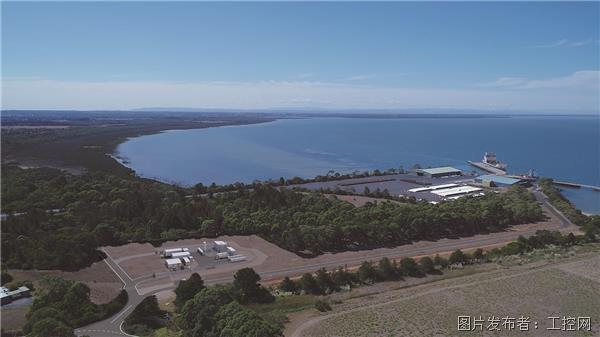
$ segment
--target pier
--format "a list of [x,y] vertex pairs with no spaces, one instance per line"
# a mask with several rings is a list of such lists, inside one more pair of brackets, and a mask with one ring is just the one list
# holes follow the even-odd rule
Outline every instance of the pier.
[[569,182],[559,181],[553,181],[553,184],[561,186],[569,187],[574,188],[586,188],[591,189],[595,191],[600,191],[600,186],[598,186],[583,184]]
[[469,164],[487,172],[498,175],[506,175],[505,171],[492,166],[491,165],[487,165],[481,162],[468,161]]

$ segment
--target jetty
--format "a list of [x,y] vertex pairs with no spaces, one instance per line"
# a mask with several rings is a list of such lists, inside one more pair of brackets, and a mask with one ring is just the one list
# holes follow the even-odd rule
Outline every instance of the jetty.
[[480,169],[493,174],[500,175],[506,175],[506,171],[500,169],[488,164],[486,164],[482,162],[468,161],[469,164]]
[[600,191],[600,186],[598,186],[583,184],[569,182],[561,181],[553,181],[553,184],[567,187],[576,188],[586,188],[591,189],[595,191]]

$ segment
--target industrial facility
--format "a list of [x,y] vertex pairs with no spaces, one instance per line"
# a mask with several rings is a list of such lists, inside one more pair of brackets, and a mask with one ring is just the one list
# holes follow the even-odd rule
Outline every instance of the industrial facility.
[[424,176],[434,178],[447,177],[454,176],[458,176],[463,175],[461,171],[455,168],[448,166],[443,167],[432,168],[422,169],[418,169],[414,171],[420,176]]
[[[212,247],[209,249],[206,241],[203,242],[202,246],[196,248],[196,251],[190,251],[190,249],[186,247],[165,249],[164,251],[160,252],[160,256],[164,259],[165,266],[170,270],[175,270],[187,268],[192,268],[192,262],[196,260],[198,265],[202,264],[211,267],[220,260],[225,260],[231,262],[237,262],[244,261],[248,258],[244,255],[239,254],[235,248],[228,245],[228,242],[217,240],[213,242]],[[197,259],[194,258],[194,253],[197,253]]]
[[523,179],[510,177],[501,175],[483,175],[477,177],[474,179],[475,183],[481,184],[482,186],[489,187],[509,187],[515,185],[527,185],[529,182]]
[[453,200],[467,195],[476,196],[483,195],[483,189],[478,187],[471,186],[463,184],[449,183],[450,184],[433,185],[429,186],[410,189],[408,190],[409,194],[413,194],[423,196],[427,194],[431,195],[429,198],[425,197],[428,200],[433,203],[443,200]]

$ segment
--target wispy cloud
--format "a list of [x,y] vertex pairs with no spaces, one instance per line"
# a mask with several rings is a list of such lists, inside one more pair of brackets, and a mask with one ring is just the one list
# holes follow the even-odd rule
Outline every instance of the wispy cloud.
[[549,89],[570,88],[582,90],[589,89],[598,90],[600,81],[600,70],[581,70],[566,76],[542,79],[530,79],[523,77],[502,77],[492,82],[478,84],[479,87],[498,88],[511,89],[515,90],[530,89]]
[[360,74],[352,76],[342,79],[344,81],[360,81],[365,80],[372,79],[376,77],[376,75],[372,74]]
[[[543,80],[514,77],[501,78],[493,83],[469,88],[435,88],[385,87],[354,83],[331,83],[307,81],[215,82],[128,81],[65,81],[42,79],[2,79],[2,109],[80,109],[84,110],[99,109],[127,109],[151,106],[180,106],[210,108],[259,109],[277,107],[351,108],[370,109],[439,108],[465,109],[528,110],[581,112],[598,110],[599,90],[585,90],[597,84],[598,71],[591,70],[577,72],[568,76]],[[531,89],[524,94],[523,89]]]
[[590,38],[590,39],[583,40],[579,41],[576,41],[569,43],[570,48],[571,47],[580,47],[592,45],[596,45],[600,44],[600,40],[595,40]]
[[597,40],[590,38],[582,40],[571,41],[571,40],[565,38],[546,44],[536,45],[528,47],[531,48],[537,49],[552,48],[567,48],[571,47],[572,48],[588,46],[593,45],[598,45],[600,42],[600,40]]
[[554,48],[564,46],[567,44],[568,44],[568,39],[561,39],[554,42],[546,44],[530,46],[530,48]]

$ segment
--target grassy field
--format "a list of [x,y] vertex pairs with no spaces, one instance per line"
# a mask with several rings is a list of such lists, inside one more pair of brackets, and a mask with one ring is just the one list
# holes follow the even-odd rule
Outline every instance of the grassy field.
[[275,302],[269,304],[249,305],[249,307],[258,313],[264,318],[274,324],[283,324],[288,322],[288,315],[292,313],[313,308],[317,297],[313,295],[300,295],[296,296],[277,297]]
[[[348,300],[334,307],[334,311],[325,315],[315,314],[289,335],[314,337],[337,336],[460,336],[466,334],[457,331],[457,315],[482,316],[487,321],[488,316],[505,317],[531,317],[530,332],[516,331],[487,332],[487,335],[501,336],[598,336],[600,328],[600,278],[597,273],[600,268],[600,256],[597,252],[583,253],[585,257],[552,259],[549,264],[544,261],[533,262],[523,266],[516,266],[459,278],[445,280],[421,286],[382,293]],[[546,330],[552,326],[548,316],[591,316],[593,332],[567,332],[563,333]],[[538,328],[534,329],[534,322],[538,322]],[[480,335],[483,333],[471,333],[471,335]]]

